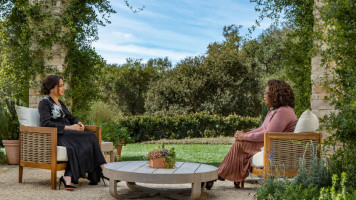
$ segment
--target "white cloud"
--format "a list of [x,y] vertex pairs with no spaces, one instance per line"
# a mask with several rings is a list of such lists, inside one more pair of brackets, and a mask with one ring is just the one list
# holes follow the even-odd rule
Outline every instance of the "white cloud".
[[[116,63],[120,64],[125,62],[126,58],[141,58],[145,60],[156,57],[164,57],[168,56],[174,63],[190,55],[204,54],[209,43],[216,42],[221,42],[223,39],[222,32],[224,26],[234,24],[244,26],[241,30],[241,35],[246,35],[248,27],[254,26],[259,14],[254,11],[254,5],[247,0],[223,0],[219,1],[199,0],[171,0],[167,1],[151,0],[139,0],[130,2],[134,8],[145,6],[144,10],[135,14],[127,7],[123,1],[112,1],[113,8],[118,12],[110,17],[112,23],[99,29],[99,40],[92,45],[96,48],[99,54],[103,56],[109,63]],[[252,35],[256,37],[261,31],[269,26],[270,22],[265,19]]]
[[106,59],[108,63],[116,63],[121,64],[125,62],[127,58],[141,58],[145,60],[152,58],[156,58],[161,57],[159,58],[167,57],[172,60],[173,64],[183,59],[188,56],[194,56],[200,54],[195,52],[182,52],[171,50],[155,48],[152,48],[134,45],[120,45],[105,43],[96,42],[93,45],[98,52]]

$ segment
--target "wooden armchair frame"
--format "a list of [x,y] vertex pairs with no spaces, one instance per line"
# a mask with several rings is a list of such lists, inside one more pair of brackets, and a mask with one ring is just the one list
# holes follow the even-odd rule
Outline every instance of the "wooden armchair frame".
[[[318,149],[317,155],[320,159],[320,146],[322,137],[322,133],[288,133],[277,132],[273,133],[264,133],[264,165],[263,169],[252,168],[252,173],[265,178],[267,177],[271,164],[270,160],[271,160],[279,167],[279,171],[282,176],[292,177],[296,176],[299,166],[299,158],[304,157],[306,161],[306,166],[309,167],[310,165],[310,160],[312,159],[311,152],[312,150],[309,144],[313,143],[314,150]],[[276,173],[276,171],[271,168],[270,172]]]
[[[19,183],[22,183],[23,167],[29,167],[36,168],[47,169],[51,170],[51,183],[52,189],[56,189],[56,183],[57,171],[65,170],[66,166],[66,162],[57,162],[57,128],[47,127],[42,127],[20,126],[19,135],[19,161],[20,159],[19,168]],[[85,131],[90,131],[95,132],[97,138],[99,142],[99,146],[101,147],[101,127],[97,126],[85,126]]]

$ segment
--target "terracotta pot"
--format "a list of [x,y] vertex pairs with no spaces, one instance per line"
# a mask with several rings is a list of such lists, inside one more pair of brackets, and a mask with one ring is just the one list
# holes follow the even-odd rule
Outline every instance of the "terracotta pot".
[[150,159],[149,162],[149,166],[153,168],[166,168],[165,164],[164,163],[164,158],[153,158],[155,159]]
[[2,140],[3,146],[4,144],[7,160],[8,164],[11,165],[15,165],[19,164],[19,140]]
[[[164,158],[153,158],[155,159],[150,159],[149,162],[149,166],[153,168],[167,168],[167,167],[164,162]],[[168,168],[173,168],[175,164],[176,163],[168,163]]]
[[119,158],[119,160],[115,160],[115,161],[119,161],[121,158],[122,146],[124,145],[125,141],[120,141],[120,144],[114,148],[117,150],[117,154]]

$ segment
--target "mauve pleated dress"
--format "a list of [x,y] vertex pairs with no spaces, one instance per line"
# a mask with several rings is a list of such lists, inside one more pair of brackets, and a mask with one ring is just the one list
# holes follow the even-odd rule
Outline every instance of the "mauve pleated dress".
[[219,167],[218,170],[218,175],[223,178],[230,181],[239,182],[244,181],[249,174],[249,170],[251,166],[252,162],[252,158],[254,154],[258,153],[264,145],[264,133],[269,132],[293,132],[297,122],[297,118],[292,107],[284,106],[268,112],[264,121],[261,127],[252,131],[245,133],[244,141],[235,141],[230,150]]

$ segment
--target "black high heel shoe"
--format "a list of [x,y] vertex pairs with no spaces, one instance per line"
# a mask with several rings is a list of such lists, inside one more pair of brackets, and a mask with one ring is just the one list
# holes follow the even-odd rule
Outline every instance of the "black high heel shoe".
[[60,187],[63,182],[64,186],[65,191],[66,190],[73,191],[75,188],[76,190],[76,187],[71,185],[67,185],[63,177],[64,176],[60,177],[59,182],[59,189],[60,191]]
[[[110,179],[104,176],[102,172],[101,171],[100,176],[99,180],[101,178],[104,184],[104,186],[106,186],[105,179],[109,181]],[[96,185],[99,183],[97,182],[90,181],[89,184],[90,185]]]
[[106,186],[105,179],[108,181],[110,181],[110,179],[109,178],[104,176],[102,172],[100,178],[101,178],[104,184],[104,186]]

